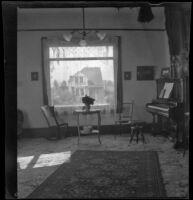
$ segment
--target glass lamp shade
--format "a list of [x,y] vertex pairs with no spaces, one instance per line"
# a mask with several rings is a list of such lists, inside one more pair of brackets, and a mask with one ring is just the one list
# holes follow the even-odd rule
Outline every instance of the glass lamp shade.
[[102,40],[105,38],[106,34],[105,32],[97,32],[96,34],[99,39]]
[[86,46],[87,44],[85,39],[81,39],[79,43],[80,46]]
[[70,42],[72,38],[72,34],[70,33],[65,33],[64,35],[63,33],[63,38],[68,42]]

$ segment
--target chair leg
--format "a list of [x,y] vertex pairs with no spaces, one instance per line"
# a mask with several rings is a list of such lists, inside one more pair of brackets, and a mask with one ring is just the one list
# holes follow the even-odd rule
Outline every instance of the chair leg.
[[138,144],[139,134],[139,128],[137,128],[136,133],[136,141]]
[[141,131],[142,136],[143,140],[143,143],[146,143],[145,137],[143,132]]
[[129,127],[129,135],[131,138],[131,127]]
[[101,143],[100,136],[98,132],[98,140],[101,145]]
[[130,143],[131,143],[135,134],[135,129],[133,128],[131,128],[131,134]]

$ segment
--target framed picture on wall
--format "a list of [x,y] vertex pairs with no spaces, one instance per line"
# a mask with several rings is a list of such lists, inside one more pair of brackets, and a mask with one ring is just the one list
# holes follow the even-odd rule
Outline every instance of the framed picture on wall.
[[171,74],[170,69],[171,68],[162,68],[161,71],[161,78],[170,78],[170,72]]
[[38,72],[31,72],[31,81],[38,81]]
[[131,80],[131,72],[129,71],[125,72],[124,73],[124,80]]
[[154,66],[137,66],[137,80],[154,80]]

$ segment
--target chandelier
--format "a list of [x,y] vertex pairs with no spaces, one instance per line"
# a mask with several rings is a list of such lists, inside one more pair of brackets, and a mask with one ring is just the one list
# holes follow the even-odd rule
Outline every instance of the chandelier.
[[[68,42],[70,42],[71,41],[73,36],[75,32],[79,32],[77,33],[81,34],[81,40],[79,41],[79,45],[82,46],[86,46],[87,44],[86,38],[89,33],[93,32],[94,31],[86,31],[85,24],[85,12],[83,7],[82,10],[82,21],[83,25],[82,23],[83,27],[82,25],[82,31],[71,31],[73,32],[63,34],[63,38]],[[106,34],[105,32],[96,31],[96,29],[94,32],[96,35],[99,40],[103,40],[105,38]]]

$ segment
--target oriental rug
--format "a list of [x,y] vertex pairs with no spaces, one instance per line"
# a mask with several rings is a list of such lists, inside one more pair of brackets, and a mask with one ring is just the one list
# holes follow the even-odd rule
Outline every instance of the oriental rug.
[[161,174],[157,152],[151,151],[93,151],[79,150],[72,155],[69,162],[63,164],[51,175],[37,188],[27,197],[31,199],[36,198],[56,199],[75,198],[75,199],[86,198],[92,199],[95,198],[111,198],[115,199],[120,198],[157,198],[166,197],[166,193],[164,187]]

